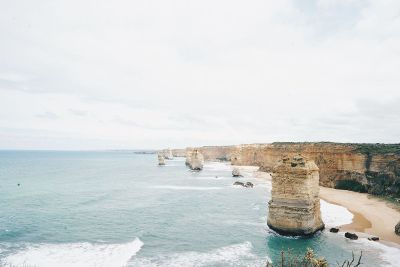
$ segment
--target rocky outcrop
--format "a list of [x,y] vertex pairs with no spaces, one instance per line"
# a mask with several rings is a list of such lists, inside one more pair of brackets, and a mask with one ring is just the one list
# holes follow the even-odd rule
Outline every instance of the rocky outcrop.
[[272,181],[272,198],[269,202],[269,211],[267,223],[270,228],[281,234],[288,235],[310,235],[325,227],[321,219],[319,193],[319,170],[317,166],[314,162],[299,155],[292,157],[285,157],[273,168]]
[[190,169],[195,170],[201,170],[203,169],[204,159],[202,154],[196,149],[195,149],[190,152],[189,153],[188,157],[186,162]]
[[172,150],[168,148],[169,149],[164,149],[159,152],[165,159],[173,159],[173,155]]
[[346,232],[345,235],[345,237],[352,240],[356,240],[358,239],[358,235],[357,235],[354,233]]
[[349,144],[322,142],[320,143],[280,143],[264,144],[244,145],[236,146],[231,156],[233,165],[251,165],[260,166],[260,170],[270,172],[283,155],[293,156],[299,153],[315,162],[319,168],[320,184],[327,187],[337,187],[349,180],[356,182],[360,188],[372,194],[400,196],[400,144],[389,145],[381,144]]
[[163,166],[161,165],[165,165],[165,160],[164,156],[160,153],[158,153],[158,165]]
[[395,227],[395,233],[398,235],[400,235],[400,220],[398,224],[397,222],[397,225]]
[[242,173],[241,175],[239,168],[233,168],[232,172],[232,176],[235,177],[242,177]]
[[239,181],[235,181],[233,185],[237,185],[242,186],[248,188],[252,188],[254,187],[253,183],[249,182],[244,183]]
[[283,155],[293,156],[299,153],[315,162],[319,168],[320,184],[327,187],[340,187],[342,182],[353,181],[359,185],[359,188],[372,194],[383,195],[390,195],[400,197],[400,144],[354,144],[323,142],[312,143],[281,143],[240,145],[236,146],[206,146],[196,148],[204,155],[204,159],[212,161],[219,160],[231,160],[232,165],[244,165],[259,166],[262,171],[271,172],[273,167],[276,165]]

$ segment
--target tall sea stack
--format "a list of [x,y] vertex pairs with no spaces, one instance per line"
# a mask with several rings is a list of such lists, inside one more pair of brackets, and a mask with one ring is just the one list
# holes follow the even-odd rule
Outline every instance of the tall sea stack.
[[283,235],[311,235],[317,231],[324,229],[324,224],[321,219],[319,193],[319,170],[316,164],[312,161],[305,158],[300,155],[291,158],[285,157],[273,168],[272,181],[272,198],[269,202],[269,211],[267,224],[270,228]]
[[201,170],[203,169],[204,159],[202,154],[196,149],[195,149],[189,153],[187,159],[186,164],[193,170]]

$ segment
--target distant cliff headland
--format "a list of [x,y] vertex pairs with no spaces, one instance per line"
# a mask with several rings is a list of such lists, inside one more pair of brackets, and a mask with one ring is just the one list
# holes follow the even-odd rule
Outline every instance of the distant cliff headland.
[[[320,185],[328,187],[351,190],[361,192],[366,192],[376,195],[384,195],[396,197],[400,197],[400,144],[368,144],[346,143],[320,142],[290,143],[292,142],[277,142],[268,144],[250,144],[231,146],[205,146],[196,148],[204,156],[204,160],[213,161],[217,160],[222,161],[231,161],[232,165],[244,165],[259,166],[260,170],[270,172],[283,155],[292,156],[300,153],[306,157],[315,161],[320,171]],[[173,156],[180,156],[185,157],[187,149],[193,150],[193,148],[185,149],[172,149]]]

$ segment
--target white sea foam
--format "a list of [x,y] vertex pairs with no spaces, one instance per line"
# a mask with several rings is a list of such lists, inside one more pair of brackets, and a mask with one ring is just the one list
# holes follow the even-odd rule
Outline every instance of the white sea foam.
[[223,162],[206,162],[203,167],[204,170],[217,171],[232,171],[232,167],[229,163]]
[[353,215],[347,208],[341,206],[329,203],[323,200],[320,200],[321,208],[321,213],[322,219],[326,226],[339,226],[352,223]]
[[0,265],[8,266],[34,266],[51,267],[55,266],[62,267],[70,267],[81,266],[90,267],[94,266],[103,267],[118,267],[125,266],[132,257],[140,250],[143,245],[143,241],[136,239],[133,241],[128,243],[118,244],[102,244],[80,243],[58,244],[52,244],[28,245],[23,249],[9,256],[4,259],[0,260]]
[[157,186],[152,186],[152,188],[164,189],[173,190],[201,190],[199,191],[206,190],[204,191],[211,190],[219,190],[224,188],[222,187],[209,187],[191,186],[185,186],[167,185],[159,185]]
[[370,241],[364,238],[356,240],[352,241],[358,243],[363,246],[363,252],[364,254],[368,254],[368,252],[367,248],[370,248],[372,250],[379,251],[379,256],[382,261],[379,266],[382,267],[398,267],[400,264],[400,249],[397,247],[388,246],[379,242],[376,242]]
[[176,253],[165,255],[161,255],[150,258],[140,258],[140,257],[133,259],[130,266],[171,266],[178,267],[182,266],[186,267],[197,266],[212,266],[216,265],[227,266],[264,266],[267,259],[261,259],[252,252],[252,245],[249,241],[244,243],[223,247],[207,252],[188,252]]

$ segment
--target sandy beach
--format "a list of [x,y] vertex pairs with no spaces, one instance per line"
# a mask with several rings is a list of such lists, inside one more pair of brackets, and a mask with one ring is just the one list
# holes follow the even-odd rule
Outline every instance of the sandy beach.
[[400,236],[397,236],[394,232],[394,227],[400,220],[400,212],[388,205],[385,201],[374,198],[369,198],[368,194],[330,188],[320,187],[320,198],[330,203],[340,205],[345,207],[354,214],[353,221],[351,224],[344,225],[339,227],[341,231],[353,231],[366,233],[371,235],[378,236],[381,240],[393,242],[400,244]]
[[[353,219],[352,223],[344,225],[338,225],[340,231],[350,231],[362,233],[373,236],[378,236],[381,241],[386,241],[400,244],[400,236],[397,236],[394,232],[395,225],[400,221],[400,211],[390,207],[388,203],[380,199],[371,197],[371,196],[365,193],[361,193],[324,187],[320,187],[320,198],[329,203],[342,206],[348,209],[353,215]],[[270,173],[259,171],[253,166],[233,166],[239,168],[242,173],[251,175],[256,178],[271,180]]]

